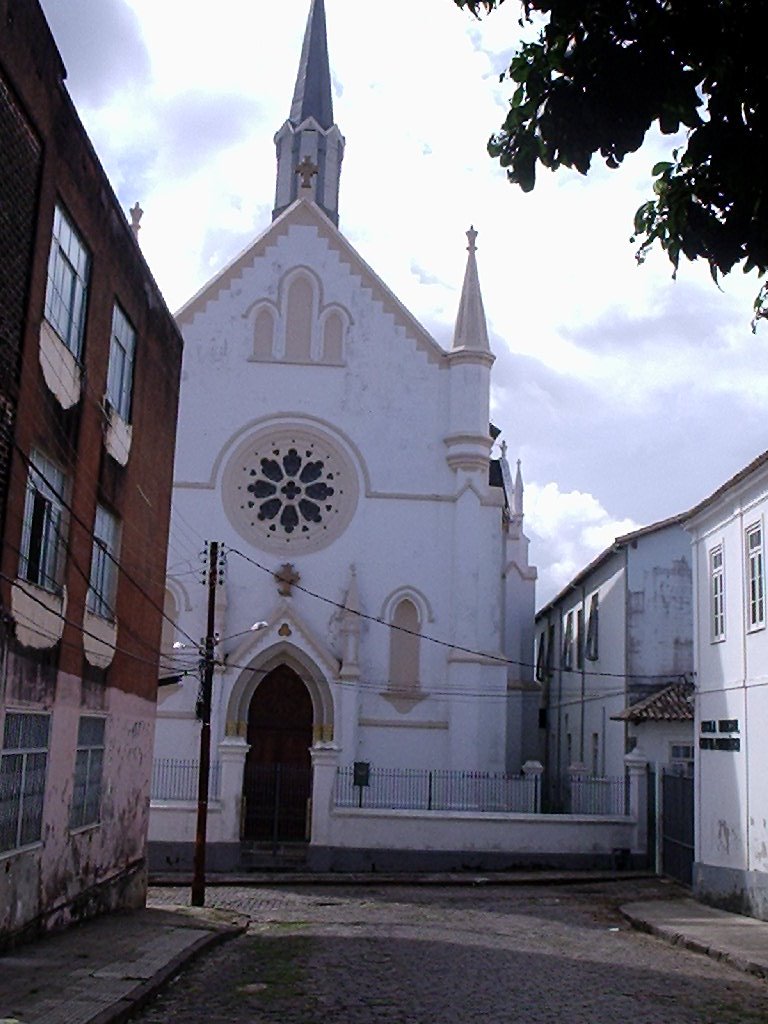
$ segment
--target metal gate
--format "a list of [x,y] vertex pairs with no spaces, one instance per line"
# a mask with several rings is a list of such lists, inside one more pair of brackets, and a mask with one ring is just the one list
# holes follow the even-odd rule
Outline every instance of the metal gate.
[[311,767],[286,764],[246,764],[244,776],[242,830],[242,839],[261,842],[296,842],[308,839],[309,805],[311,786]]
[[662,872],[689,886],[691,885],[694,853],[694,780],[690,774],[667,768],[661,768],[661,814],[660,819]]

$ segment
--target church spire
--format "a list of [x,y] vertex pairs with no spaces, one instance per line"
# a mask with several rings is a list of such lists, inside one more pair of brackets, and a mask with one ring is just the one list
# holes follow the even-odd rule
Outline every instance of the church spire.
[[301,124],[309,117],[313,117],[321,128],[327,130],[333,125],[332,93],[327,44],[325,13],[323,0],[312,0],[304,38],[300,62],[289,119],[295,125]]
[[277,180],[274,219],[298,198],[312,198],[334,223],[338,224],[339,177],[344,150],[344,139],[334,122],[330,68],[328,54],[324,0],[311,0],[294,93],[289,117],[275,136],[277,155]]
[[467,248],[468,256],[460,302],[456,322],[452,349],[466,349],[490,352],[486,321],[479,281],[476,259],[476,244],[477,232],[472,225],[466,234],[469,244]]

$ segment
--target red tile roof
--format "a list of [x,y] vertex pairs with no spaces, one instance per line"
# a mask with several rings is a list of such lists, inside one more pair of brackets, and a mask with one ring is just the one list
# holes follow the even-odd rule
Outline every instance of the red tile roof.
[[622,712],[611,717],[615,720],[621,720],[635,723],[649,721],[684,721],[693,720],[694,716],[693,696],[694,688],[690,682],[678,681],[646,697],[627,708]]

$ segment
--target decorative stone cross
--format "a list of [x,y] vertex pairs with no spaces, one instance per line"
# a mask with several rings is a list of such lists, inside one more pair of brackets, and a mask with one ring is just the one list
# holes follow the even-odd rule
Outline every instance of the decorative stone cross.
[[312,178],[318,174],[319,168],[311,159],[307,154],[298,165],[295,173],[301,176],[302,180],[301,187],[307,189],[311,188],[312,182]]
[[298,584],[301,578],[298,572],[291,563],[285,563],[273,574],[278,586],[278,593],[282,596],[290,596],[294,585]]
[[477,251],[475,243],[478,233],[472,225],[470,228],[466,233],[467,238],[469,242],[467,249],[471,254]]
[[138,201],[137,201],[134,207],[130,209],[131,223],[131,230],[135,238],[138,238],[138,234],[140,229],[140,222],[144,212],[141,208]]

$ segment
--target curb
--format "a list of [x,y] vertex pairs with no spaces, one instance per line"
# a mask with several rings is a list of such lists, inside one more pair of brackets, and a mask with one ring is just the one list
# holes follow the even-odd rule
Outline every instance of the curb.
[[90,1018],[88,1024],[123,1024],[140,1009],[146,1005],[159,991],[167,985],[180,970],[204,953],[229,940],[241,935],[248,929],[249,920],[240,914],[241,920],[226,927],[217,929],[199,938],[191,945],[176,955],[149,979],[138,983],[133,989],[110,1006]]
[[[528,886],[591,884],[649,879],[658,879],[654,871],[644,871],[576,873],[496,873],[490,872],[400,874],[396,873],[351,873],[256,872],[240,874],[207,875],[207,887],[243,887],[320,886],[334,887],[371,886]],[[149,886],[175,888],[190,887],[192,877],[184,874],[156,872],[150,875]]]
[[658,925],[632,913],[629,907],[624,906],[619,908],[621,914],[635,930],[649,934],[672,946],[678,946],[727,965],[742,972],[764,979],[768,977],[768,965],[764,962],[752,961],[727,950],[685,935],[684,933],[677,931],[671,926]]

